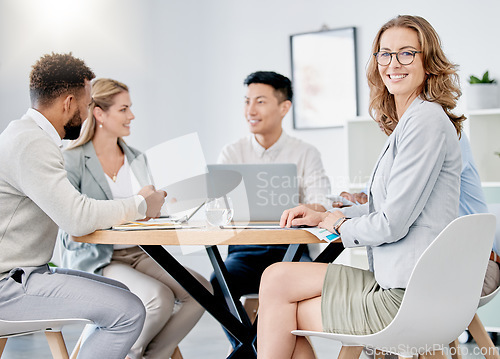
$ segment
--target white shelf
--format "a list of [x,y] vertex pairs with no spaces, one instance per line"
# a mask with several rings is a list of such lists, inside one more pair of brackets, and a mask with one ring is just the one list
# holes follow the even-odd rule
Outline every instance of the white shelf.
[[381,131],[377,123],[371,117],[357,117],[347,121],[345,126],[347,139],[347,147],[348,161],[347,159],[350,191],[357,192],[364,189],[380,153],[387,139],[387,135]]
[[[500,182],[483,182],[481,183],[482,187],[488,188],[493,187],[500,187]],[[499,160],[500,162],[500,159]]]
[[473,110],[468,112],[468,115],[472,116],[491,115],[500,115],[500,108],[491,108],[493,109],[489,109]]
[[[494,154],[500,151],[500,108],[493,109],[475,110],[465,114],[468,118],[467,123],[468,135],[474,159],[481,178],[483,187],[491,189],[500,188],[500,157]],[[357,117],[346,121],[345,125],[347,141],[349,190],[353,192],[358,192],[364,189],[382,148],[388,138],[379,128],[373,119],[369,117]]]
[[374,122],[374,120],[370,117],[363,116],[359,116],[348,120],[346,123],[353,122]]
[[471,111],[466,115],[468,118],[469,139],[474,160],[484,187],[500,187],[500,157],[494,153],[500,151],[500,109],[486,109]]

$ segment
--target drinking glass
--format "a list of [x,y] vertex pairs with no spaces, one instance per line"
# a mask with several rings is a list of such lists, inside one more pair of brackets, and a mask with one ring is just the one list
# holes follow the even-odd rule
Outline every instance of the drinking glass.
[[232,220],[233,216],[233,207],[232,202],[230,197],[224,196],[226,197],[212,198],[208,199],[205,205],[205,210],[207,222],[211,225],[217,227],[221,226],[226,225]]

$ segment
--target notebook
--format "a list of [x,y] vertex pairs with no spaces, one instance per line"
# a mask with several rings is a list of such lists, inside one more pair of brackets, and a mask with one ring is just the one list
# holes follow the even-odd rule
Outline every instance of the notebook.
[[[213,174],[222,171],[227,171],[238,173],[241,177],[241,182],[232,190],[228,194],[232,201],[234,210],[233,218],[233,222],[242,222],[246,225],[249,222],[267,222],[259,225],[269,225],[269,222],[279,223],[280,218],[283,211],[298,205],[299,199],[297,168],[295,164],[287,163],[275,163],[273,164],[220,164],[208,165],[209,173]],[[214,187],[208,189],[208,192],[212,192],[223,193],[220,188],[227,188],[228,186],[225,180],[220,180],[210,185]],[[230,178],[235,176],[227,176]]]

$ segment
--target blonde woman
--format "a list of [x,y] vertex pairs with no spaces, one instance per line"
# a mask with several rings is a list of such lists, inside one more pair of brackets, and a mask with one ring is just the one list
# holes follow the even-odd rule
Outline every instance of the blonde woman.
[[459,139],[463,117],[451,113],[460,94],[455,66],[444,55],[437,33],[425,19],[415,16],[398,16],[385,24],[379,31],[374,41],[367,73],[370,90],[370,112],[390,136],[378,160],[368,185],[368,200],[366,204],[328,212],[317,212],[302,206],[284,212],[281,219],[282,226],[312,225],[339,233],[345,247],[367,247],[370,271],[335,264],[307,263],[277,263],[264,271],[259,294],[258,359],[315,358],[314,351],[305,337],[296,337],[289,332],[299,329],[361,335],[378,332],[390,323],[398,311],[411,273],[419,257],[440,232],[458,215],[461,162]]
[[[62,266],[94,273],[120,281],[141,299],[146,309],[146,318],[143,331],[129,353],[130,359],[149,358],[169,358],[178,344],[199,320],[203,312],[203,308],[167,273],[137,246],[76,243],[71,240],[66,233],[60,232],[60,237],[62,244]],[[145,158],[140,152],[126,144],[122,138],[130,134],[130,126],[134,116],[131,110],[131,102],[128,87],[124,84],[111,79],[96,79],[92,86],[92,102],[89,112],[89,118],[84,122],[80,136],[64,152],[65,164],[70,182],[82,193],[97,199],[114,199],[128,197],[135,193],[143,186],[152,183]],[[192,273],[209,288],[209,282],[200,275]]]

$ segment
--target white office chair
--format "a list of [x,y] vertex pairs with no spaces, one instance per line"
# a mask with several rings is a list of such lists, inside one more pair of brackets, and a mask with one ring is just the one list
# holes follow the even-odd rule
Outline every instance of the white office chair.
[[14,321],[0,320],[0,357],[1,357],[7,341],[11,337],[20,336],[34,333],[44,331],[54,359],[67,359],[69,358],[65,342],[61,330],[63,326],[74,324],[87,324],[92,322],[85,319],[70,318],[70,319],[39,320],[19,321]]
[[[498,351],[476,313],[468,327],[469,331],[479,348],[481,348],[481,353],[485,353],[486,359],[499,359],[500,357]],[[497,222],[495,234],[495,241],[497,244],[497,248],[500,248],[500,204],[497,203],[488,205],[489,212],[495,215],[497,219]],[[500,291],[500,287],[497,287],[493,292],[485,296],[481,297],[479,302],[478,307],[482,307],[491,301]],[[458,341],[453,342],[449,345],[455,347],[455,352],[460,354]]]
[[495,231],[495,216],[491,214],[476,214],[458,218],[448,225],[437,237],[421,256],[412,273],[400,308],[396,316],[388,326],[379,332],[368,335],[348,335],[298,330],[292,331],[293,334],[301,336],[316,336],[341,341],[342,347],[339,358],[358,357],[364,346],[403,357],[411,357],[415,354],[439,355],[439,349],[455,340],[471,322],[477,308]]
[[[86,326],[86,327],[83,331],[78,340],[69,359],[76,359],[78,355],[80,349],[83,342],[88,336],[90,334],[89,330],[90,331],[94,330],[94,324]],[[170,359],[183,359],[183,357],[178,346],[174,349],[174,351],[172,355],[171,355]],[[0,358],[1,356],[1,350],[0,352]]]
[[[475,314],[471,322],[467,328],[470,334],[474,339],[479,348],[480,348],[486,359],[500,359],[500,356],[498,350],[484,327],[477,314]],[[478,308],[490,302],[500,291],[500,285],[491,293],[485,296],[480,297]],[[456,355],[453,355],[453,359],[461,359],[459,347],[461,337],[457,339],[448,345]],[[468,335],[466,331],[461,335],[466,338],[464,342],[468,340]]]

